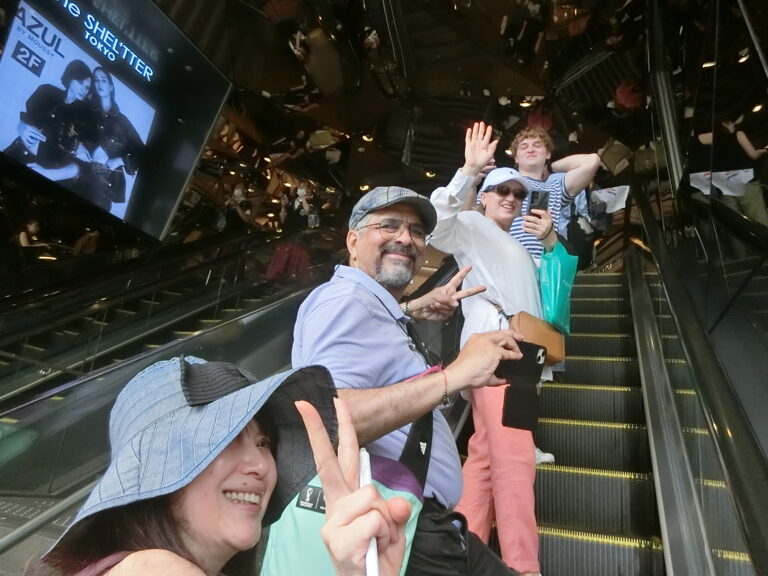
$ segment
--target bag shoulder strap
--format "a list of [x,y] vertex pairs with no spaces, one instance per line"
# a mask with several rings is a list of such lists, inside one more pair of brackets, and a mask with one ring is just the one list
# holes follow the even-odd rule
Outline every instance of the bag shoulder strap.
[[433,431],[433,414],[431,410],[415,421],[412,425],[407,439],[401,455],[399,461],[410,469],[423,488],[426,484],[426,481],[431,454]]
[[[426,487],[426,480],[430,461],[433,435],[433,414],[431,410],[412,424],[409,434],[402,452],[399,461],[410,469],[422,487]],[[406,329],[408,334],[419,353],[429,362],[431,354],[415,330],[412,322],[408,322]]]

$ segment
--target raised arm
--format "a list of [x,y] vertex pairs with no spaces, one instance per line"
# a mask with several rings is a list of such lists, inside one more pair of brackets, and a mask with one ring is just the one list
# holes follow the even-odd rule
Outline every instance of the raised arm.
[[552,172],[565,172],[565,185],[567,193],[574,198],[577,195],[591,183],[600,165],[600,157],[595,153],[589,154],[576,154],[564,157],[552,163]]
[[465,162],[447,186],[438,188],[433,192],[430,199],[437,212],[438,224],[432,235],[430,242],[440,249],[448,251],[445,247],[452,243],[455,232],[453,224],[458,213],[465,209],[473,202],[478,178],[487,167],[492,163],[497,145],[499,140],[492,140],[492,127],[481,122],[475,122],[472,127],[467,129],[465,136]]
[[765,148],[755,149],[752,143],[744,131],[737,131],[736,133],[737,141],[746,154],[753,160],[757,160],[767,154],[768,152]]

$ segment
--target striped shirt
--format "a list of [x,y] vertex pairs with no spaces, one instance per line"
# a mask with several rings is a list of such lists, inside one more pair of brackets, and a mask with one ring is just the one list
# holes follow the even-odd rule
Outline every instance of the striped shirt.
[[[567,192],[565,185],[565,173],[553,173],[544,181],[524,176],[525,180],[532,186],[531,191],[549,191],[548,209],[552,216],[554,229],[558,230],[562,209],[572,201],[572,197]],[[523,231],[523,220],[522,216],[528,212],[530,193],[524,201],[520,212],[521,216],[515,219],[512,224],[509,233],[515,238],[522,243],[534,259],[538,262],[544,250],[543,244],[533,235]]]

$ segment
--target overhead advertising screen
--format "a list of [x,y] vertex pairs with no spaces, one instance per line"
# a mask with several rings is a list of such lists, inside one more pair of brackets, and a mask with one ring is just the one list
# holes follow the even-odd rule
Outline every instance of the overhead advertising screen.
[[0,151],[100,208],[157,238],[164,236],[186,182],[231,86],[229,82],[150,0],[24,0],[19,3],[4,46],[0,68]]

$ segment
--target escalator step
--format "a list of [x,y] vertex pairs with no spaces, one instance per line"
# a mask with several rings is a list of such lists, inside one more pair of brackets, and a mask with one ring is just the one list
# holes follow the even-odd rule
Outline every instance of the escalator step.
[[694,389],[679,388],[674,390],[677,410],[682,426],[690,428],[705,428],[707,424],[698,395]]
[[750,558],[746,553],[733,552],[725,550],[713,549],[712,552],[715,569],[715,573],[730,576],[755,576],[755,572]]
[[543,574],[578,576],[611,575],[620,576],[630,575],[643,576],[663,576],[665,572],[661,542],[657,539],[639,539],[565,530],[554,527],[539,526],[540,554]]
[[640,388],[632,387],[548,383],[544,383],[541,390],[540,403],[540,414],[545,417],[592,421],[621,422],[640,424],[644,423],[643,400]]
[[702,428],[684,428],[684,441],[691,470],[694,477],[705,479],[709,481],[724,481],[723,474],[712,438],[706,429]]
[[693,375],[686,360],[681,358],[667,358],[665,361],[666,368],[670,379],[671,384],[674,389],[689,389],[694,388]]
[[621,273],[603,273],[597,274],[577,273],[574,282],[574,286],[593,284],[613,284],[624,285],[624,275]]
[[630,307],[628,298],[583,298],[573,297],[571,300],[571,310],[572,314],[614,314],[629,313]]
[[629,334],[603,333],[593,331],[589,333],[581,333],[572,332],[566,339],[566,343],[565,348],[568,354],[579,356],[599,355],[600,356],[631,356],[636,354],[636,350],[633,336]]
[[743,535],[730,492],[724,482],[698,479],[696,483],[709,542],[713,548],[743,553],[747,552]]
[[636,387],[640,386],[639,366],[637,358],[627,357],[578,356],[570,355],[566,348],[565,375],[566,383],[577,383],[594,384],[608,386],[621,386]]
[[614,423],[546,418],[540,418],[536,439],[536,445],[543,449],[554,453],[558,465],[597,469],[644,473],[649,472],[651,467],[646,428],[641,425],[626,423]]
[[612,471],[577,468],[555,465],[538,466],[535,485],[536,495],[536,515],[539,523],[582,531],[597,532],[630,537],[645,537],[660,533],[652,473],[640,474]]
[[613,283],[599,284],[575,284],[571,291],[572,298],[613,298],[624,299],[629,297],[628,289],[622,284],[611,284]]
[[592,332],[607,333],[631,334],[633,330],[633,325],[631,315],[627,313],[623,314],[584,314],[574,313],[572,309],[571,320],[571,333],[588,333]]

